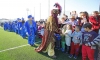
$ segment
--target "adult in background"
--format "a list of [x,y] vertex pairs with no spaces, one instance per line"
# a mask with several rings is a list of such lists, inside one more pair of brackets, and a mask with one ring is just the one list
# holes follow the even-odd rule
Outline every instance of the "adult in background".
[[[41,45],[37,48],[35,50],[38,52],[42,52],[40,51],[44,52],[47,52],[50,57],[55,58],[56,58],[54,49],[55,45],[54,33],[59,31],[58,24],[58,18],[57,17],[59,13],[60,15],[61,11],[61,6],[57,3],[55,3],[54,7],[56,7],[56,9],[53,9],[51,12],[51,16],[48,17],[50,18],[48,18],[45,26],[44,35],[43,36]],[[58,8],[58,9],[57,10],[57,8]]]
[[25,27],[25,21],[23,17],[22,19],[22,23],[21,32],[21,36],[24,38],[26,38],[26,34]]
[[18,34],[18,22],[19,18],[17,18],[17,20],[15,22],[15,33]]
[[7,30],[8,27],[6,26],[8,25],[7,22],[5,22],[3,28],[4,26],[4,30]]
[[22,21],[19,17],[18,22],[18,34],[21,35],[21,29],[22,25]]
[[[99,32],[100,26],[100,16],[98,12],[99,11],[94,11],[93,14],[94,15],[89,17],[89,21],[92,25],[92,30],[94,30],[97,34]],[[96,45],[95,54],[95,60],[97,57],[98,49],[98,45]]]
[[65,24],[71,24],[73,28],[72,30],[74,31],[75,26],[78,25],[78,21],[74,18],[76,17],[72,15],[69,17],[69,21],[64,23]]
[[10,21],[9,20],[8,29],[11,33],[12,31],[12,22]]
[[80,17],[78,19],[80,20],[78,21],[80,26],[82,26],[89,21],[89,16],[87,12],[80,12]]
[[28,44],[31,44],[29,45],[34,46],[35,41],[35,37],[37,29],[36,22],[32,19],[32,15],[29,15],[28,17],[28,21],[26,21],[25,26],[26,30],[26,34],[28,37]]
[[68,16],[65,14],[63,14],[64,19],[65,17],[65,22],[69,21]]
[[89,17],[89,21],[92,25],[92,30],[93,30],[98,33],[100,28],[100,16],[98,12],[99,11],[94,11],[93,14],[94,15]]
[[71,14],[73,16],[75,16],[75,20],[78,16],[78,15],[76,11],[72,11]]
[[80,26],[82,27],[81,31],[84,32],[84,30],[83,25],[87,23],[89,20],[89,16],[87,12],[80,12],[80,18],[82,18],[78,21]]

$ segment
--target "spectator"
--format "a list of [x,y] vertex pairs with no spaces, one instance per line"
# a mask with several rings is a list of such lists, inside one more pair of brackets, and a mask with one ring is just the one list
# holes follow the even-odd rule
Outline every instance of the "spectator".
[[94,15],[89,17],[89,21],[92,25],[92,30],[98,33],[100,28],[100,16],[98,12],[99,11],[94,11],[93,14]]

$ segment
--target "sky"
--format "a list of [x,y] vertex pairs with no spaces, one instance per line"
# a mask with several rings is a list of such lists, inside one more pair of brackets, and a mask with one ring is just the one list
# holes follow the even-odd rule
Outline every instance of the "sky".
[[[50,15],[50,12],[53,7],[54,3],[58,2],[62,7],[62,15],[64,12],[64,0],[0,0],[0,18],[6,18],[11,19],[22,18],[22,17],[26,19],[27,21],[27,16],[31,14],[31,15],[35,17],[35,20],[39,20],[40,18],[45,19]],[[86,11],[90,13],[93,11],[96,11],[94,10],[98,11],[99,9],[100,0],[65,0],[65,6],[66,14],[69,15],[69,12],[74,10],[78,12],[76,13],[78,13],[82,11]],[[49,9],[49,5],[50,3],[50,7]],[[27,10],[28,8],[28,12]],[[41,11],[41,15],[40,13]]]

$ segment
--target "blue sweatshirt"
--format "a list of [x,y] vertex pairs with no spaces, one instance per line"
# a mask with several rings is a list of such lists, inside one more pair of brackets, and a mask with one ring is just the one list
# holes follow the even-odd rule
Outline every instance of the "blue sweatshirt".
[[90,42],[93,42],[94,38],[96,38],[98,35],[96,32],[92,31],[88,32],[84,32],[82,37],[83,41],[82,39],[82,44],[88,44],[89,46],[93,46],[94,44]]
[[72,34],[73,39],[71,40],[75,43],[79,43],[81,46],[82,42],[82,32],[81,31],[77,32],[75,30]]

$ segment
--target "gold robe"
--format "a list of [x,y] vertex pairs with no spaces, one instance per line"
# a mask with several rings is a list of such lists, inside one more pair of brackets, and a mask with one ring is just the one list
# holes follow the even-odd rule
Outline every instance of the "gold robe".
[[36,48],[37,53],[38,52],[43,51],[44,52],[48,52],[49,57],[50,56],[53,56],[55,54],[54,51],[55,44],[54,33],[59,31],[59,29],[57,25],[56,21],[54,17],[50,16],[47,20],[45,27],[44,34],[42,40],[42,42],[38,48]]

